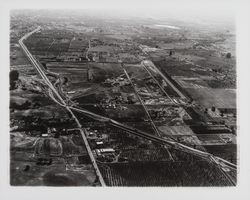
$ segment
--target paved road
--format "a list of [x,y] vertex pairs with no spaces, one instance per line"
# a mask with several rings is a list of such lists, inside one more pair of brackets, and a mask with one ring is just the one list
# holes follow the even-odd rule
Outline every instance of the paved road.
[[39,64],[38,63],[34,58],[27,48],[24,44],[23,41],[29,37],[29,36],[38,31],[42,28],[39,27],[38,28],[22,37],[19,41],[19,43],[24,52],[34,67],[36,68],[38,72],[45,81],[45,82],[49,87],[49,88],[56,96],[60,102],[61,105],[67,109],[70,114],[71,114],[78,126],[85,144],[87,150],[91,160],[93,166],[95,170],[97,176],[102,186],[106,186],[106,185],[102,176],[99,169],[93,154],[86,137],[84,130],[83,130],[81,125],[77,118],[72,111],[67,105],[53,85],[47,77],[43,70],[41,69]]

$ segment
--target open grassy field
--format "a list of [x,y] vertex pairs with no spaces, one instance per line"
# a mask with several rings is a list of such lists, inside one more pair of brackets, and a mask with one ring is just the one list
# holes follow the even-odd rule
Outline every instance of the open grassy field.
[[[93,169],[92,169],[88,165],[82,173],[73,170],[69,170],[65,168],[65,162],[63,158],[55,158],[52,165],[46,166],[48,165],[41,166],[37,165],[35,160],[32,158],[33,154],[22,151],[16,152],[11,152],[10,179],[10,184],[14,186],[20,186],[18,185],[27,186],[67,186],[90,186],[94,182],[95,176]],[[27,171],[27,166],[29,166],[29,171]]]
[[147,72],[143,67],[141,64],[125,64],[124,66],[126,70],[132,79],[138,80],[142,80],[150,77],[150,76]]
[[194,134],[191,129],[187,126],[185,125],[173,126],[169,126],[165,125],[167,126],[158,126],[158,128],[162,134],[167,136],[172,135],[170,136],[175,135],[194,135]]
[[[75,141],[77,134],[72,135],[62,136],[57,139],[52,137],[42,138],[35,136],[29,136],[23,132],[19,133],[15,132],[11,134],[11,148],[10,181],[11,185],[35,185],[58,186],[66,185],[69,186],[83,186],[92,185],[95,180],[95,174],[91,164],[89,163],[81,163],[79,160],[79,156],[83,156],[87,155],[85,147],[79,141]],[[38,160],[42,158],[51,159],[51,161],[46,164]]]

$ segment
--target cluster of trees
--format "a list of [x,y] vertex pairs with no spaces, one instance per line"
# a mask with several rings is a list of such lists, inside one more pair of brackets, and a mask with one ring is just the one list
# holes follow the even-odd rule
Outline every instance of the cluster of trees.
[[231,53],[230,52],[226,54],[226,58],[231,58]]
[[11,70],[9,74],[10,84],[10,90],[16,89],[17,82],[19,79],[19,72],[16,70],[12,70],[12,72]]
[[175,53],[173,52],[175,51],[171,50],[170,49],[169,56],[171,56]]

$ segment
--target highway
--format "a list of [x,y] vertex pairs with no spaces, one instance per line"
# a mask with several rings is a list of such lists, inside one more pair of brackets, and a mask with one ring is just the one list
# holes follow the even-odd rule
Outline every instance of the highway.
[[81,134],[91,161],[97,176],[102,186],[106,186],[105,182],[99,169],[93,154],[86,137],[85,132],[86,134],[85,130],[83,130],[81,125],[80,123],[74,114],[59,94],[42,69],[41,69],[39,64],[28,50],[26,46],[24,45],[23,41],[29,37],[29,36],[38,31],[42,28],[40,27],[39,27],[33,31],[28,33],[19,40],[19,44],[23,50],[25,54],[28,58],[31,63],[36,69],[45,82],[48,86],[50,90],[54,93],[60,102],[60,106],[61,105],[67,109],[70,114],[71,114],[75,121],[76,122]]
[[[56,90],[33,57],[29,52],[26,47],[23,43],[23,40],[27,38],[26,34],[24,37],[19,40],[19,43],[32,64],[37,70],[51,90],[50,94],[55,102],[64,107],[70,112],[72,116],[75,120],[78,125],[79,129],[82,130],[82,134],[84,141],[97,175],[102,185],[105,186],[105,183],[99,170],[92,152],[90,148],[86,137],[83,131],[80,123],[72,111],[79,112],[98,121],[110,123],[112,126],[122,129],[131,134],[144,138],[162,145],[166,145],[185,152],[190,153],[211,162],[217,165],[222,171],[231,170],[235,170],[238,168],[235,164],[228,162],[228,161],[213,155],[209,153],[198,150],[172,140],[167,139],[159,137],[128,126],[109,118],[102,116],[81,108],[77,108],[67,105],[61,97]],[[227,176],[231,183],[234,181],[229,177]],[[55,94],[58,99],[58,101],[54,96]],[[34,33],[35,31],[31,31]],[[31,35],[30,33],[27,35]],[[41,30],[40,29],[35,30]]]

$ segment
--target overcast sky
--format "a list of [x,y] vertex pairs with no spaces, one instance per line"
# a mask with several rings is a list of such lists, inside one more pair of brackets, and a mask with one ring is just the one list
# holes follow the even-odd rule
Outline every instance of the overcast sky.
[[107,12],[110,14],[130,15],[136,16],[158,18],[168,17],[191,18],[198,18],[231,20],[234,16],[235,6],[236,1],[232,0],[72,0],[68,1],[54,0],[53,1],[49,0],[36,1],[32,0],[24,0],[20,1],[12,1],[12,7],[22,8],[36,8],[73,9],[88,9],[98,11]]

